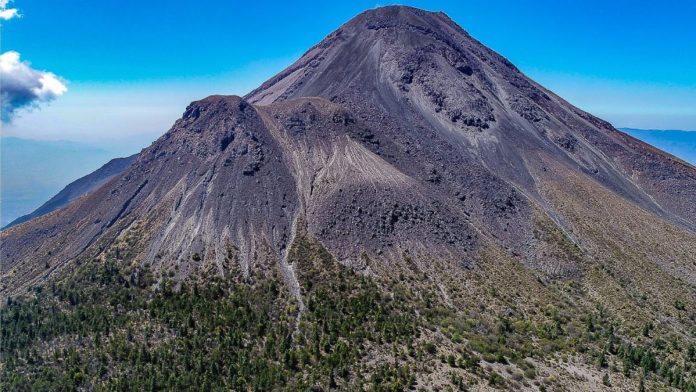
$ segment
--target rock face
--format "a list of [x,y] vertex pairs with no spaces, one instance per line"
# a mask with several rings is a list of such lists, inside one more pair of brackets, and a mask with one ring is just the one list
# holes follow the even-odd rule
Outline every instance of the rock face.
[[[570,208],[561,194],[583,188],[591,195],[610,194],[617,209],[643,212],[688,239],[696,233],[696,169],[614,129],[611,125],[578,109],[526,77],[506,59],[479,43],[443,14],[402,7],[385,7],[360,14],[310,49],[298,61],[245,97],[213,96],[192,103],[177,122],[125,170],[94,191],[63,208],[2,232],[2,291],[12,294],[50,277],[75,260],[93,258],[113,249],[127,233],[137,233],[132,258],[161,272],[175,267],[178,280],[208,264],[222,274],[229,268],[229,254],[247,276],[258,263],[275,262],[283,264],[286,279],[292,281],[292,267],[283,261],[298,225],[323,244],[338,260],[357,269],[369,269],[362,261],[364,255],[384,266],[412,254],[421,260],[448,259],[468,266],[480,250],[493,245],[506,250],[526,265],[551,276],[571,276],[582,272],[584,260],[549,258],[534,224],[543,216],[574,246],[590,250],[597,242],[583,234],[576,211],[598,211],[600,206],[581,198]],[[694,266],[663,257],[664,270],[694,280]],[[624,223],[621,211],[617,211],[616,226]]]
[[58,209],[68,204],[74,200],[89,193],[103,185],[114,177],[122,173],[135,161],[137,154],[128,157],[113,159],[95,171],[85,176],[80,178],[69,184],[57,194],[50,199],[34,211],[26,215],[20,217],[8,224],[5,228],[11,227],[49,213]]

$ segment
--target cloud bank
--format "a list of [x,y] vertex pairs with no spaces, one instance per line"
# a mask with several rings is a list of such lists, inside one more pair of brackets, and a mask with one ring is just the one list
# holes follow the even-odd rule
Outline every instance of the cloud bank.
[[0,19],[3,20],[9,20],[21,16],[16,8],[7,8],[8,3],[12,0],[0,0]]
[[[0,70],[1,114],[2,122],[8,123],[12,120],[19,109],[31,109],[50,101],[66,92],[68,87],[54,73],[32,69],[28,62],[20,60],[20,54],[15,51],[9,51],[0,55]],[[0,1],[1,6],[3,0]]]

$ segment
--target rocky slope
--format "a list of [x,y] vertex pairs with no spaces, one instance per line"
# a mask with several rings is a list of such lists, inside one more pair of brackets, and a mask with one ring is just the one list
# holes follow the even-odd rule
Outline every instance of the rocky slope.
[[[419,330],[399,347],[421,347],[418,355],[404,358],[379,339],[351,360],[364,370],[348,369],[337,383],[334,370],[309,365],[285,376],[299,385],[350,389],[365,380],[361,375],[379,374],[376,364],[389,359],[408,367],[414,378],[407,384],[434,389],[446,385],[506,386],[512,389],[560,388],[597,390],[608,386],[601,379],[632,355],[631,347],[654,351],[669,366],[663,375],[646,364],[640,376],[629,368],[610,377],[628,390],[644,383],[692,388],[693,371],[686,348],[694,342],[696,307],[696,169],[617,130],[609,124],[578,109],[526,77],[506,59],[477,42],[444,14],[402,7],[385,7],[359,14],[306,53],[298,61],[245,97],[213,96],[192,103],[168,132],[142,152],[127,170],[68,206],[2,232],[2,293],[16,297],[34,287],[83,275],[85,266],[115,262],[124,280],[153,290],[222,278],[255,286],[269,279],[281,283],[288,324],[295,342],[323,341],[320,335],[305,335],[322,321],[315,309],[317,282],[351,274],[370,279],[388,295],[404,300],[397,313],[415,317],[406,324]],[[638,336],[649,325],[645,338],[659,333],[675,342],[672,349]],[[518,378],[531,364],[546,376],[533,382]],[[472,367],[458,365],[460,356],[483,358]],[[605,336],[611,344],[626,343],[625,351],[604,348]],[[325,263],[345,270],[324,276]],[[609,357],[594,367],[592,357],[600,354]],[[317,359],[337,348],[316,352]],[[293,347],[302,355],[302,342]]]

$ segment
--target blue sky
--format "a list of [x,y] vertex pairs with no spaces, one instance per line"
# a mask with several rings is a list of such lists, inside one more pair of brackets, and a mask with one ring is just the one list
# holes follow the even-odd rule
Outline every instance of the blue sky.
[[[286,2],[200,0],[196,2],[156,1],[16,0],[9,5],[18,9],[21,17],[2,22],[2,51],[14,50],[35,69],[54,73],[65,81],[68,91],[38,109],[20,111],[12,122],[3,126],[3,134],[40,139],[63,139],[109,143],[119,142],[140,146],[167,130],[190,101],[212,94],[244,94],[286,66],[344,22],[365,9],[392,3],[371,1],[325,2],[298,1]],[[401,3],[445,12],[476,38],[511,60],[525,73],[578,106],[612,122],[617,127],[696,130],[696,30],[693,19],[696,14],[696,1],[573,1],[569,0],[517,1],[488,1],[407,1]]]

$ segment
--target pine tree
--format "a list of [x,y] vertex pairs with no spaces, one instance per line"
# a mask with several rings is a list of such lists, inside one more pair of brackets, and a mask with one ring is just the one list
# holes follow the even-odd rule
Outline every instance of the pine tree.
[[602,381],[604,385],[610,387],[612,386],[611,383],[608,373],[605,373],[603,377]]
[[606,368],[608,365],[605,353],[603,352],[604,351],[600,352],[595,361],[596,365],[599,369]]

